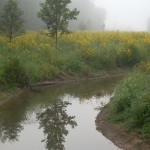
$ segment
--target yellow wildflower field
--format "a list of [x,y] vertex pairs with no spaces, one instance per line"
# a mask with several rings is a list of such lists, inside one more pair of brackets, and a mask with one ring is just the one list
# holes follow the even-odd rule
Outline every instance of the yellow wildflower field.
[[[14,58],[19,59],[19,61],[30,77],[35,79],[38,81],[43,79],[48,79],[58,73],[63,72],[67,73],[70,72],[78,72],[86,74],[92,70],[98,71],[102,69],[113,69],[117,67],[125,67],[132,66],[136,64],[146,60],[150,60],[150,34],[145,32],[109,32],[111,31],[103,32],[82,32],[84,31],[73,32],[69,34],[59,35],[58,42],[58,46],[56,50],[55,38],[50,37],[46,31],[38,31],[36,32],[32,31],[28,31],[28,32],[18,37],[13,39],[12,43],[9,43],[7,38],[0,36],[0,70],[1,68],[0,74],[3,74],[4,67],[6,62],[12,60],[9,58]],[[148,69],[150,64],[147,64]]]

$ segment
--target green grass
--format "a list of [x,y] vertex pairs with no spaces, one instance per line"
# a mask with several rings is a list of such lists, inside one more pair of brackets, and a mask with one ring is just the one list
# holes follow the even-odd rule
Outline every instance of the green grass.
[[59,38],[58,47],[56,50],[55,45],[54,38],[50,38],[39,32],[34,33],[30,32],[26,34],[13,40],[12,44],[8,43],[6,39],[0,36],[0,85],[14,85],[18,87],[28,86],[33,83],[49,80],[53,80],[59,78],[64,78],[60,76],[62,75],[68,77],[78,76],[81,77],[96,77],[101,75],[108,71],[116,70],[121,68],[132,67],[137,64],[150,58],[148,44],[142,42],[150,36],[150,35],[146,33],[142,33],[106,32],[76,32],[72,34],[68,35],[64,35],[63,37]]
[[132,131],[136,131],[137,132],[144,138],[150,139],[150,77],[149,73],[138,72],[137,71],[133,73],[132,73],[119,83],[118,87],[117,87],[115,95],[112,100],[111,110],[111,114],[109,118],[111,118],[111,120],[122,123],[129,129]]

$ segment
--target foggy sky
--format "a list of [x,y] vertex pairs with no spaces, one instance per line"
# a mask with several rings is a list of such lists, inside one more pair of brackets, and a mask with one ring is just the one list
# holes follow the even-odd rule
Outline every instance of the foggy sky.
[[136,31],[147,30],[147,21],[150,16],[150,0],[90,0],[93,1],[98,6],[105,8],[107,12],[106,23],[106,29],[112,30],[110,29],[117,30],[132,30]]
[[[75,30],[81,30],[81,26],[82,26],[82,30],[104,30],[105,28],[105,26],[106,12],[104,8],[98,7],[92,2],[94,1],[86,0],[72,0],[71,4],[67,6],[69,6],[71,10],[75,8],[77,8],[80,12],[79,16],[77,16],[77,20],[69,22],[69,29],[74,31]],[[19,5],[23,11],[24,12],[24,16],[23,17],[25,21],[25,28],[28,29],[34,30],[35,29],[41,29],[47,26],[38,18],[36,14],[40,11],[40,5],[41,1],[42,3],[46,1],[44,0],[17,0],[19,3]]]
[[88,0],[72,0],[71,7],[72,8],[77,8],[80,12],[79,16],[76,18],[78,19],[72,22],[71,23],[71,27],[77,30],[77,29],[81,28],[79,27],[81,24],[86,26],[84,27],[88,30],[104,30],[105,26],[106,12],[104,8],[96,6],[93,2],[94,1]]
[[[150,32],[150,0],[72,0],[72,5],[73,9],[75,7],[80,10],[80,14],[77,21],[73,22],[76,26],[80,26],[77,24],[79,24],[83,23],[87,25],[91,24],[88,22],[92,22],[92,25],[86,29],[91,29],[89,28],[97,30],[102,27],[101,26],[104,22],[105,26],[105,30],[121,30],[142,31],[147,31],[148,28]],[[36,16],[39,6],[38,2],[42,2],[45,0],[17,0],[19,1],[26,16],[25,18],[26,24],[30,24],[27,26],[31,26],[35,28],[34,25],[39,25],[38,29],[39,28],[41,27],[41,23],[37,22],[39,19],[38,20]],[[0,0],[0,5],[4,1],[6,0]]]

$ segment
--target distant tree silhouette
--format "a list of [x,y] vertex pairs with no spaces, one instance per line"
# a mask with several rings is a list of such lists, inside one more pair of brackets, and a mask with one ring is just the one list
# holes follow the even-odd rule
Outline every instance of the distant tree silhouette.
[[8,0],[8,2],[6,2],[0,14],[0,33],[5,36],[8,37],[10,42],[11,42],[13,38],[23,33],[24,29],[23,31],[23,18],[22,20],[23,11],[19,8],[16,0]]

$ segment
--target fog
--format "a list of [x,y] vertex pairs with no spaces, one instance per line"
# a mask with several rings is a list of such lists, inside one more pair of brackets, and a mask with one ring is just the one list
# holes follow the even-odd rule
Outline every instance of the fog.
[[150,24],[150,20],[149,22],[148,19],[150,16],[150,0],[93,0],[96,5],[101,7],[105,8],[107,12],[106,23],[106,29],[109,30],[125,30],[142,31],[146,31],[148,27],[147,25],[148,21]]
[[[81,11],[77,21],[71,21],[69,25],[69,29],[74,30],[114,30],[141,31],[145,31],[150,30],[150,0],[72,0],[72,4],[70,6],[71,9],[76,8]],[[16,0],[19,1],[20,8],[24,11],[24,15],[25,25],[26,29],[41,29],[45,28],[45,25],[36,15],[40,8],[38,4],[45,1],[43,0]],[[2,7],[2,3],[7,0],[0,0],[0,10]]]
[[71,24],[71,28],[75,29],[86,30],[84,29],[89,30],[104,30],[105,28],[106,12],[107,11],[103,8],[99,6],[96,6],[92,1],[88,0],[72,0],[71,8],[77,8],[80,12],[79,17],[78,15],[78,19],[77,21],[73,21]]
[[[69,25],[69,29],[74,30],[104,30],[105,26],[106,13],[105,9],[95,5],[94,3],[89,0],[72,0],[72,2],[70,6],[69,5],[70,9],[77,8],[80,12],[80,13],[77,20],[75,21],[71,21]],[[17,0],[19,3],[19,5],[24,12],[25,28],[28,29],[42,29],[47,26],[45,26],[45,25],[36,15],[40,8],[39,5],[42,2],[44,2],[44,0]],[[2,6],[3,2],[7,0],[0,0],[0,6]]]

